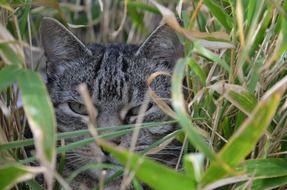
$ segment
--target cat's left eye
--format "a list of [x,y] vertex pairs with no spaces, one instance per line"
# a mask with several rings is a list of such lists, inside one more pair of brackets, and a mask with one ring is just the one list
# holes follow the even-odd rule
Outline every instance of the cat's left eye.
[[82,104],[75,102],[69,102],[68,105],[71,110],[76,113],[82,115],[88,115],[87,110],[86,112],[86,107]]

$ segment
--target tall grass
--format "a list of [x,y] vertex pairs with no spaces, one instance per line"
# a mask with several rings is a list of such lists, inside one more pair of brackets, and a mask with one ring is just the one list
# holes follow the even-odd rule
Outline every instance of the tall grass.
[[[0,189],[43,189],[34,176],[44,174],[45,188],[52,189],[69,189],[69,182],[82,171],[92,167],[102,169],[116,166],[103,164],[90,164],[72,172],[70,177],[65,179],[61,175],[61,169],[64,163],[60,161],[56,169],[56,156],[64,158],[66,152],[86,145],[95,141],[102,146],[124,165],[117,174],[121,176],[126,166],[125,181],[134,184],[135,189],[142,189],[140,181],[155,189],[163,190],[210,189],[285,189],[287,185],[286,134],[287,130],[286,93],[287,80],[286,76],[287,22],[287,1],[244,0],[146,1],[119,0],[75,1],[36,0],[16,1],[2,0],[0,4],[0,169]],[[57,134],[54,111],[43,80],[40,76],[44,67],[43,53],[39,43],[38,29],[42,16],[54,17],[66,24],[82,39],[87,42],[105,42],[140,43],[162,19],[177,32],[184,46],[185,56],[177,62],[172,77],[172,109],[166,112],[174,119],[168,122],[177,122],[181,128],[151,145],[141,154],[111,145],[106,139],[132,132],[135,128],[154,127],[160,123],[144,123],[140,125],[112,126],[107,131],[116,127],[116,132],[108,132],[98,136],[94,129]],[[179,160],[176,168],[170,168],[147,158],[143,154],[159,149],[173,138],[182,141],[182,154],[177,156]],[[94,136],[68,144],[63,143],[67,139],[87,135],[91,132]],[[23,135],[29,126],[35,138],[27,140]],[[35,155],[29,155],[26,151],[30,145],[35,145]],[[155,93],[149,94],[161,107],[166,108],[163,102],[158,102]],[[109,183],[116,175],[104,180]],[[179,25],[177,16],[183,21]],[[184,89],[189,93],[185,97]]]

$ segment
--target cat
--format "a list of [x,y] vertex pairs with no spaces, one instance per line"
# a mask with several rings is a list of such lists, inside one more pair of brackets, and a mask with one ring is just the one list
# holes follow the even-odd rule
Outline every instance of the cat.
[[[87,129],[87,122],[88,118],[86,110],[82,100],[77,90],[80,84],[85,83],[92,98],[93,103],[98,112],[97,121],[97,128],[101,128],[134,123],[139,111],[139,108],[144,102],[145,95],[148,89],[147,82],[148,77],[153,73],[160,71],[171,73],[177,60],[181,57],[183,52],[181,44],[176,34],[168,25],[164,24],[157,27],[141,45],[109,44],[96,44],[86,45],[82,42],[70,31],[59,22],[51,18],[43,18],[40,28],[41,41],[47,60],[46,72],[47,76],[47,87],[56,112],[57,126],[59,132],[66,132],[84,129]],[[72,170],[91,162],[116,163],[112,157],[94,143],[82,148],[66,153],[66,168]],[[154,128],[147,128],[141,129],[138,137],[136,150],[140,150],[158,140],[167,134],[175,130],[176,126],[172,124],[168,124]],[[171,92],[171,84],[169,76],[157,76],[150,86],[163,100],[170,100]],[[91,169],[79,175],[71,184],[73,189],[78,189],[80,184],[84,184],[87,188],[91,188],[96,185],[100,174],[99,170]],[[171,145],[166,147],[161,154],[151,155],[151,157],[164,163],[172,162],[173,167],[176,162],[175,160],[179,154],[180,146]],[[151,100],[144,115],[144,122],[162,121],[166,119],[166,114]],[[128,147],[131,139],[131,133],[120,137],[109,140],[120,146]],[[112,183],[107,185],[105,189],[119,189],[120,179]],[[115,171],[111,170],[107,170],[107,176],[112,175]],[[80,139],[73,139],[69,142],[73,142]],[[123,110],[127,110],[126,114],[122,114]]]

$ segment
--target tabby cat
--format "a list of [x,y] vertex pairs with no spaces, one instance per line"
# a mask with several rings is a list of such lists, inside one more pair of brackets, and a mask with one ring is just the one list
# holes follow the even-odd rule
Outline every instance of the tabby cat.
[[[148,87],[147,82],[148,77],[153,73],[160,71],[171,73],[176,62],[182,53],[182,47],[176,34],[166,25],[162,25],[155,29],[147,39],[140,45],[110,44],[98,44],[86,45],[81,41],[59,22],[51,18],[44,18],[41,24],[40,30],[41,40],[47,60],[47,86],[55,109],[57,120],[57,127],[59,132],[67,132],[84,129],[87,129],[88,116],[82,100],[77,90],[78,86],[84,82],[87,86],[94,105],[98,112],[97,121],[97,127],[101,128],[134,123],[139,111],[139,107],[145,102],[145,95]],[[95,144],[91,144],[85,147],[66,153],[66,167],[65,171],[68,176],[70,170],[74,170],[88,163],[95,163],[100,162],[117,164],[116,160]],[[165,135],[175,130],[175,126],[171,124],[167,124],[154,128],[145,128],[140,130],[136,150],[140,151]],[[71,185],[73,189],[79,189],[80,183],[89,189],[95,186],[100,175],[100,171],[95,169],[91,169],[82,173],[73,181]],[[174,167],[179,153],[180,147],[172,143],[163,150],[155,155],[150,155],[154,159],[160,161]],[[163,100],[170,100],[170,91],[171,85],[169,76],[159,76],[152,82],[151,87]],[[144,122],[162,121],[167,118],[166,114],[154,103],[150,102],[144,115]],[[112,142],[120,146],[128,147],[131,139],[131,133],[111,140]],[[120,178],[112,183],[107,185],[105,189],[119,189]],[[107,177],[112,175],[115,171],[111,169],[107,171]],[[67,142],[68,143],[79,140],[77,137]]]

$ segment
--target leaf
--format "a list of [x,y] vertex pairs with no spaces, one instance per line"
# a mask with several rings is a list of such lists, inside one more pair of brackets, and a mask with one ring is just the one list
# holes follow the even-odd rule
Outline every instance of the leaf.
[[57,10],[60,11],[60,6],[58,1],[56,0],[33,0],[33,2],[32,2],[34,5],[47,6]]
[[256,11],[256,9],[258,9],[260,1],[248,1],[247,13],[246,20],[246,27],[249,28],[252,22],[253,17]]
[[229,41],[230,39],[229,35],[227,33],[223,32],[212,32],[208,33],[206,32],[192,31],[188,31],[195,37],[201,39],[205,39],[216,40]]
[[156,14],[160,14],[160,13],[157,8],[154,7],[149,5],[150,4],[145,3],[132,1],[128,1],[128,5],[127,3],[129,9],[142,9],[142,10],[150,12]]
[[32,0],[26,0],[24,4],[25,4],[23,12],[21,15],[19,21],[20,21],[19,25],[20,23],[20,32],[22,36],[26,35],[27,31],[27,20],[29,19],[28,15],[29,17],[29,13],[31,8],[31,4]]
[[158,9],[162,15],[163,17],[163,18],[168,25],[176,31],[180,33],[184,33],[184,29],[181,27],[176,18],[173,12],[169,9],[163,6],[157,2],[153,0],[151,0],[151,3],[155,5]]
[[70,27],[69,28],[77,29],[78,28],[85,28],[89,25],[79,25],[68,23],[66,24]]
[[[228,34],[221,32],[216,32],[214,37],[212,34],[199,32],[191,31],[188,30],[182,27],[181,26],[178,22],[176,17],[172,11],[153,0],[150,1],[158,8],[158,9],[162,15],[166,23],[177,32],[182,34],[188,39],[191,41],[198,41],[196,42],[207,48],[213,49],[224,48],[234,48],[233,44],[227,41],[225,41],[227,38]],[[213,39],[218,37],[220,41],[210,41],[203,39],[199,39],[201,38],[205,38],[209,37]],[[221,41],[224,39],[224,42]],[[219,34],[221,34],[220,38]],[[198,40],[197,38],[198,36],[199,38]]]
[[28,184],[31,189],[34,190],[44,190],[44,188],[35,180],[33,179],[26,182],[26,184]]
[[213,61],[221,66],[227,71],[230,73],[230,66],[222,59],[217,55],[209,50],[203,47],[203,46],[196,42],[194,42],[194,50],[192,50],[199,54]]
[[14,65],[9,65],[5,66],[1,71],[0,69],[0,92],[4,90],[11,85],[17,80],[17,76],[22,72],[22,69],[18,65],[12,64]]
[[192,144],[192,145],[205,154],[205,156],[212,160],[214,160],[216,157],[214,153],[208,146],[208,145],[196,128],[193,125],[190,118],[186,111],[182,88],[182,82],[184,77],[184,73],[185,67],[188,64],[187,59],[179,59],[175,67],[174,73],[172,77],[172,104],[174,109],[176,113],[176,116],[179,122],[186,134],[189,140]]
[[236,169],[239,172],[243,172],[249,174],[254,177],[265,178],[271,178],[278,177],[287,176],[287,161],[286,159],[278,158],[270,158],[266,159],[260,159],[248,160],[238,166]]
[[204,158],[203,154],[199,153],[193,153],[184,156],[184,169],[186,174],[196,181],[197,184],[200,180],[201,179],[204,165]]
[[[275,113],[285,89],[287,77],[286,77],[276,84],[273,88],[266,92],[262,99],[251,114],[240,127],[233,135],[230,139],[228,143],[222,148],[218,154],[219,159],[222,160],[232,168],[238,165],[252,150],[261,136],[262,136],[269,125]],[[237,172],[230,173],[233,171],[228,171],[217,161],[213,161],[204,176],[202,182],[204,185],[211,183],[227,174],[234,174]]]
[[256,105],[257,101],[256,97],[247,90],[241,86],[222,82],[219,82],[215,84],[208,87],[209,88],[216,91],[218,93],[222,95],[229,101],[247,115],[248,115],[252,112]]
[[254,180],[250,189],[253,190],[271,189],[273,189],[277,187],[283,186],[287,184],[287,176],[283,176],[281,177],[272,178],[262,179],[258,179]]
[[[99,128],[98,131],[103,131],[102,135],[99,135],[99,137],[104,138],[110,139],[113,138],[130,133],[134,128],[134,124],[129,125],[115,126],[111,127]],[[0,145],[0,152],[3,151],[15,148],[19,148],[31,145],[33,145],[33,139],[27,139],[23,140],[11,141],[9,143],[1,144]],[[85,139],[59,147],[58,148],[58,153],[60,153],[68,151],[88,144],[94,141],[93,140],[92,138],[85,138]],[[60,133],[56,134],[58,135],[57,139],[64,139],[77,137],[84,136],[89,134],[89,130],[76,130],[76,131]],[[143,123],[141,127],[141,129],[146,128],[155,127],[167,124],[172,124],[176,122],[174,121],[166,121],[164,122],[157,122]],[[113,131],[115,132],[111,132],[107,133],[107,131]]]
[[189,190],[195,189],[195,185],[194,181],[190,178],[165,166],[161,164],[139,155],[119,147],[114,146],[102,140],[97,139],[99,140],[95,141],[106,150],[112,154],[112,156],[119,160],[123,165],[127,165],[128,160],[129,164],[131,170],[135,171],[135,175],[140,179],[151,187],[158,190],[182,190],[191,189]]
[[[24,110],[34,137],[36,149],[36,156],[40,161],[41,165],[49,169],[48,171],[53,170],[55,166],[56,156],[56,124],[55,117],[52,105],[46,88],[38,73],[26,70],[28,71],[22,72],[18,77],[19,89],[20,87],[22,97]],[[49,171],[46,176],[49,185],[52,185],[52,175]]]
[[143,188],[140,183],[135,177],[133,180],[133,186],[135,190],[143,190]]
[[21,47],[20,43],[16,43],[16,41],[9,31],[1,24],[0,25],[0,55],[3,59],[6,64],[17,64],[22,65],[24,61],[24,54],[22,46]]
[[[240,172],[244,172],[251,175],[254,179],[252,181],[251,188],[249,189],[255,190],[268,189],[272,189],[287,184],[287,161],[286,159],[274,158],[270,158],[268,159],[248,160],[236,168]],[[246,182],[250,184],[250,181]],[[240,189],[240,185],[238,189]]]
[[10,11],[11,12],[13,12],[13,8],[11,7],[9,2],[7,1],[9,0],[0,0],[0,7],[1,7]]
[[209,0],[203,0],[204,3],[209,9],[212,13],[225,28],[227,31],[231,31],[231,30],[233,26],[232,18],[228,15],[224,9],[215,1]]
[[3,190],[7,190],[13,187],[13,185],[17,184],[17,183],[25,181],[33,178],[38,174],[44,171],[43,170],[43,169],[39,167],[33,167],[25,166],[18,164],[9,164],[5,165],[1,165],[0,168],[0,180],[1,178],[0,189]]
[[3,59],[6,63],[7,64],[12,64],[21,65],[23,64],[23,60],[18,56],[8,44],[0,43],[0,54]]
[[186,60],[188,63],[189,68],[194,71],[194,72],[199,78],[203,85],[204,84],[205,86],[206,80],[206,75],[198,63],[192,58],[185,58],[189,60]]

